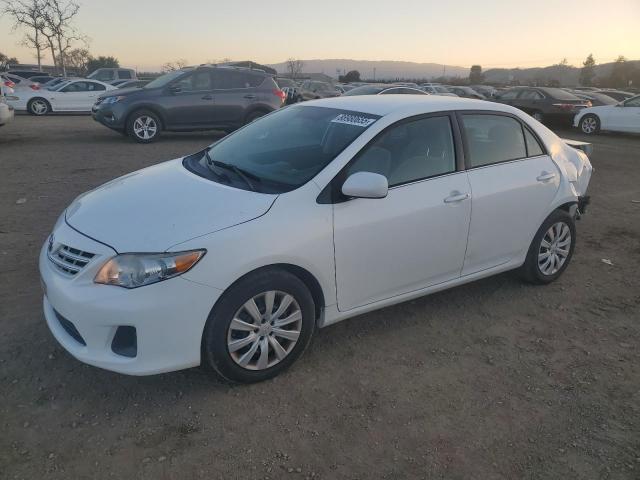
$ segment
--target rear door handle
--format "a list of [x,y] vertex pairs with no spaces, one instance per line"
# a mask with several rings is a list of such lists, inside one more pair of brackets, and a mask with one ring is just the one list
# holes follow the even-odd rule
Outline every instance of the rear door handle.
[[255,99],[256,97],[257,96],[252,94],[248,94],[243,97],[246,99]]
[[542,172],[540,176],[537,177],[537,181],[541,182],[545,182],[555,178],[556,174],[555,173],[543,172]]
[[444,199],[444,203],[457,203],[465,200],[469,198],[470,196],[468,193],[452,192],[452,195],[449,196]]
[[213,96],[209,94],[202,96],[203,101],[204,100],[213,100]]

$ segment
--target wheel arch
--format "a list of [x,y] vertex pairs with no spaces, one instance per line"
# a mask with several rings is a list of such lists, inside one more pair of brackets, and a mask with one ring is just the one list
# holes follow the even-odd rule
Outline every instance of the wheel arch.
[[124,124],[124,128],[126,129],[132,116],[136,113],[142,110],[146,110],[152,112],[160,119],[162,131],[167,129],[167,124],[164,113],[161,109],[153,105],[140,104],[133,107],[131,109],[125,118]]
[[37,100],[41,100],[45,102],[48,106],[49,108],[49,112],[53,112],[54,111],[52,103],[44,97],[42,96],[34,96],[27,101],[26,109],[30,114],[30,106],[33,102]]

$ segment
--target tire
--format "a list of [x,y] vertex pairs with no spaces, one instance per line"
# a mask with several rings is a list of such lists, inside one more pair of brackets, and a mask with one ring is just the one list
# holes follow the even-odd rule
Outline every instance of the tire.
[[[288,272],[278,269],[265,269],[241,278],[225,292],[212,310],[206,323],[203,335],[201,355],[203,367],[214,371],[227,381],[242,383],[254,383],[274,377],[284,371],[301,356],[309,344],[316,328],[314,300],[309,290],[299,278]],[[273,295],[271,312],[275,316],[283,305],[287,305],[277,319],[270,322],[266,318],[269,292]],[[245,307],[252,302],[258,309],[253,314]],[[272,325],[279,320],[289,321],[280,328]],[[263,358],[263,344],[267,353]],[[292,300],[287,304],[287,295]],[[281,347],[276,348],[274,341]]]
[[590,135],[594,135],[600,132],[600,120],[596,115],[592,114],[587,114],[581,119],[579,124],[581,132]]
[[162,129],[162,125],[158,116],[154,113],[148,110],[138,110],[129,116],[127,122],[126,131],[129,136],[139,143],[150,143],[156,141],[160,136]]
[[530,115],[536,120],[540,122],[541,123],[543,123],[544,119],[544,115],[542,112],[538,111],[533,111]]
[[49,102],[43,98],[37,97],[32,99],[28,102],[27,109],[30,114],[38,116],[43,116],[48,114],[51,110],[51,106]]
[[548,284],[560,277],[571,261],[575,246],[576,237],[575,220],[566,210],[557,209],[549,215],[539,228],[529,248],[525,262],[520,270],[521,275],[526,281],[536,284]]
[[248,114],[245,120],[245,125],[251,123],[261,117],[267,114],[268,112],[260,110],[256,111],[254,111]]

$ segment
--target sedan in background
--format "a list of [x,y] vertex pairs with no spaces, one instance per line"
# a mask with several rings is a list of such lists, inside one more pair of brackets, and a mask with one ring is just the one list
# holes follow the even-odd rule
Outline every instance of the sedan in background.
[[351,89],[344,94],[344,96],[373,95],[402,94],[427,95],[427,93],[420,89],[402,85],[386,84],[370,84]]
[[575,149],[520,110],[492,102],[421,95],[340,97],[296,104],[267,115],[198,152],[125,175],[79,196],[60,216],[40,252],[39,267],[44,292],[43,307],[47,325],[60,345],[83,363],[130,375],[149,375],[201,365],[230,381],[249,383],[270,379],[291,366],[305,351],[317,330],[351,317],[514,269],[528,282],[547,285],[559,278],[571,263],[577,238],[576,217],[584,213],[592,167],[585,152]]
[[596,134],[602,131],[609,131],[635,133],[640,133],[640,95],[613,105],[599,106],[585,109],[576,115],[574,122],[574,126],[579,128],[584,133],[590,135]]
[[617,90],[606,89],[604,90],[598,90],[598,92],[606,95],[618,101],[623,101],[632,98],[637,94],[629,92]]
[[595,108],[595,106],[614,105],[619,101],[603,93],[590,91],[575,90],[571,92],[579,98],[590,101]]
[[484,95],[479,93],[470,87],[466,86],[445,86],[450,92],[455,94],[460,97],[467,98],[477,99],[481,100],[485,100],[486,98]]
[[571,124],[576,113],[582,109],[587,108],[592,106],[590,101],[581,99],[575,95],[560,88],[542,87],[515,87],[500,93],[494,100],[497,102],[507,104],[515,107],[529,114],[539,121],[559,122]]
[[116,88],[111,85],[99,81],[84,79],[78,79],[59,84],[54,90],[44,89],[34,90],[28,89],[17,91],[9,102],[17,111],[26,111],[33,115],[41,116],[53,112],[90,112],[93,105],[101,94]]
[[303,82],[299,91],[302,98],[302,100],[309,100],[335,97],[340,95],[340,92],[336,91],[333,85],[329,83],[320,81],[307,80]]
[[286,95],[286,104],[288,105],[302,101],[302,97],[300,93],[300,88],[293,80],[289,78],[277,77],[276,82],[280,88]]

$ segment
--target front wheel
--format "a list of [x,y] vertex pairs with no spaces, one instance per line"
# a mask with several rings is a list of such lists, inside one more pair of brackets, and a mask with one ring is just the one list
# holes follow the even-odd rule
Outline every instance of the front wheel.
[[286,369],[300,357],[310,342],[315,329],[315,305],[311,294],[303,282],[291,273],[276,269],[268,269],[244,277],[234,284],[220,299],[210,314],[205,327],[202,343],[202,363],[229,381],[244,383],[252,383],[272,378]]
[[141,110],[134,113],[128,118],[126,133],[133,138],[136,142],[143,143],[150,143],[156,141],[160,135],[161,131],[161,123],[159,118],[153,112],[145,110]]
[[30,100],[27,106],[27,109],[30,114],[38,116],[42,116],[47,114],[51,111],[51,107],[47,100],[40,98],[35,98]]
[[575,248],[576,232],[574,219],[566,210],[557,209],[541,225],[530,246],[525,262],[521,268],[521,274],[526,281],[537,284],[545,284],[550,283],[557,279],[567,267],[572,257]]
[[594,115],[588,114],[583,117],[580,121],[580,130],[584,133],[588,135],[592,135],[598,133],[600,129],[600,123],[598,117]]

